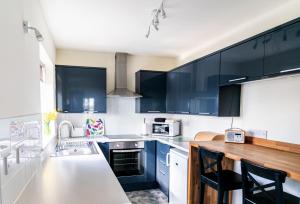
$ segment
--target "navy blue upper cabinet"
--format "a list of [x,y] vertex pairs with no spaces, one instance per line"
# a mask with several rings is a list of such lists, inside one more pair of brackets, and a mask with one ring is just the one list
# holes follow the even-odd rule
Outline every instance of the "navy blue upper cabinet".
[[136,78],[136,82],[135,84],[136,88],[136,92],[141,95],[142,95],[142,98],[137,98],[136,101],[136,112],[139,113],[165,113],[166,111],[166,77],[167,73],[166,72],[156,71],[150,71],[143,70],[136,72],[135,76]]
[[106,113],[106,69],[104,68],[78,67],[74,66],[70,66],[56,65],[56,107],[58,112],[79,113],[85,112],[85,111]]
[[179,80],[178,73],[174,71],[171,71],[167,73],[167,81],[166,86],[167,84],[166,102],[166,112],[169,113],[176,113],[177,109],[178,97],[178,93],[177,95],[179,88],[178,82]]
[[190,112],[191,87],[192,87],[193,65],[193,63],[189,63],[169,72],[167,75],[167,112],[170,113],[189,114]]
[[218,115],[218,103],[219,77],[220,53],[218,53],[213,55],[203,58],[199,60],[195,61],[192,83],[191,106],[191,114],[210,115]]
[[230,48],[221,52],[221,59],[220,82],[221,85],[230,84],[240,83],[242,82],[260,79],[263,75],[263,68],[264,46],[264,37],[259,37]]
[[190,108],[191,90],[192,86],[193,70],[194,65],[193,63],[189,63],[189,64],[184,65],[176,70],[175,71],[178,75],[178,83],[177,81],[178,87],[178,96],[177,101],[178,99],[177,109],[177,113],[184,114],[189,114],[190,112]]
[[298,22],[282,28],[271,33],[265,36],[265,50],[264,71],[264,75],[271,75],[292,73],[300,70],[300,22]]

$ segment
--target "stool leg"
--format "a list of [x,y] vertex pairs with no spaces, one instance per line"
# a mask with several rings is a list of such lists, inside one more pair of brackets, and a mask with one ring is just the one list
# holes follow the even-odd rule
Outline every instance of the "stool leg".
[[224,191],[222,190],[218,190],[218,198],[217,202],[218,200],[217,204],[223,204]]
[[224,194],[225,192],[224,198],[225,200],[225,204],[228,204],[229,202],[229,191],[225,191]]
[[200,204],[204,204],[205,189],[205,183],[202,183],[201,181],[200,192]]

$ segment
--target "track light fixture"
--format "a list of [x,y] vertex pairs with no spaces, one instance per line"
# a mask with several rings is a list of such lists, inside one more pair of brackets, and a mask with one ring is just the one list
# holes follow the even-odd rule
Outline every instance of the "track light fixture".
[[30,31],[28,30],[33,30],[38,41],[43,41],[44,39],[42,35],[37,28],[29,26],[29,25],[28,21],[23,21],[23,28],[25,33],[27,33]]
[[146,38],[149,38],[151,31],[151,27],[152,27],[157,31],[159,30],[160,18],[166,19],[165,18],[167,17],[164,6],[165,2],[165,0],[162,0],[162,2],[159,7],[158,9],[154,9],[152,13],[152,19],[148,28],[148,30],[146,34]]

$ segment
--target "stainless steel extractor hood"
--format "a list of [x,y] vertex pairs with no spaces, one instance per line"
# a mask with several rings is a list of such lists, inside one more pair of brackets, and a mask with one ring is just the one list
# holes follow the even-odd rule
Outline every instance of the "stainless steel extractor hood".
[[111,97],[118,97],[137,98],[142,97],[142,96],[138,94],[127,89],[127,53],[116,53],[115,56],[115,89],[106,96]]

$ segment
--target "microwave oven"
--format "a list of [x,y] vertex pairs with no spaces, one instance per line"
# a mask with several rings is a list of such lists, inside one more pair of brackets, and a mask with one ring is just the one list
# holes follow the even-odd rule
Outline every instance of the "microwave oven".
[[178,121],[167,121],[165,122],[153,122],[152,125],[152,135],[159,136],[166,136],[171,137],[178,136],[180,133],[180,122]]

